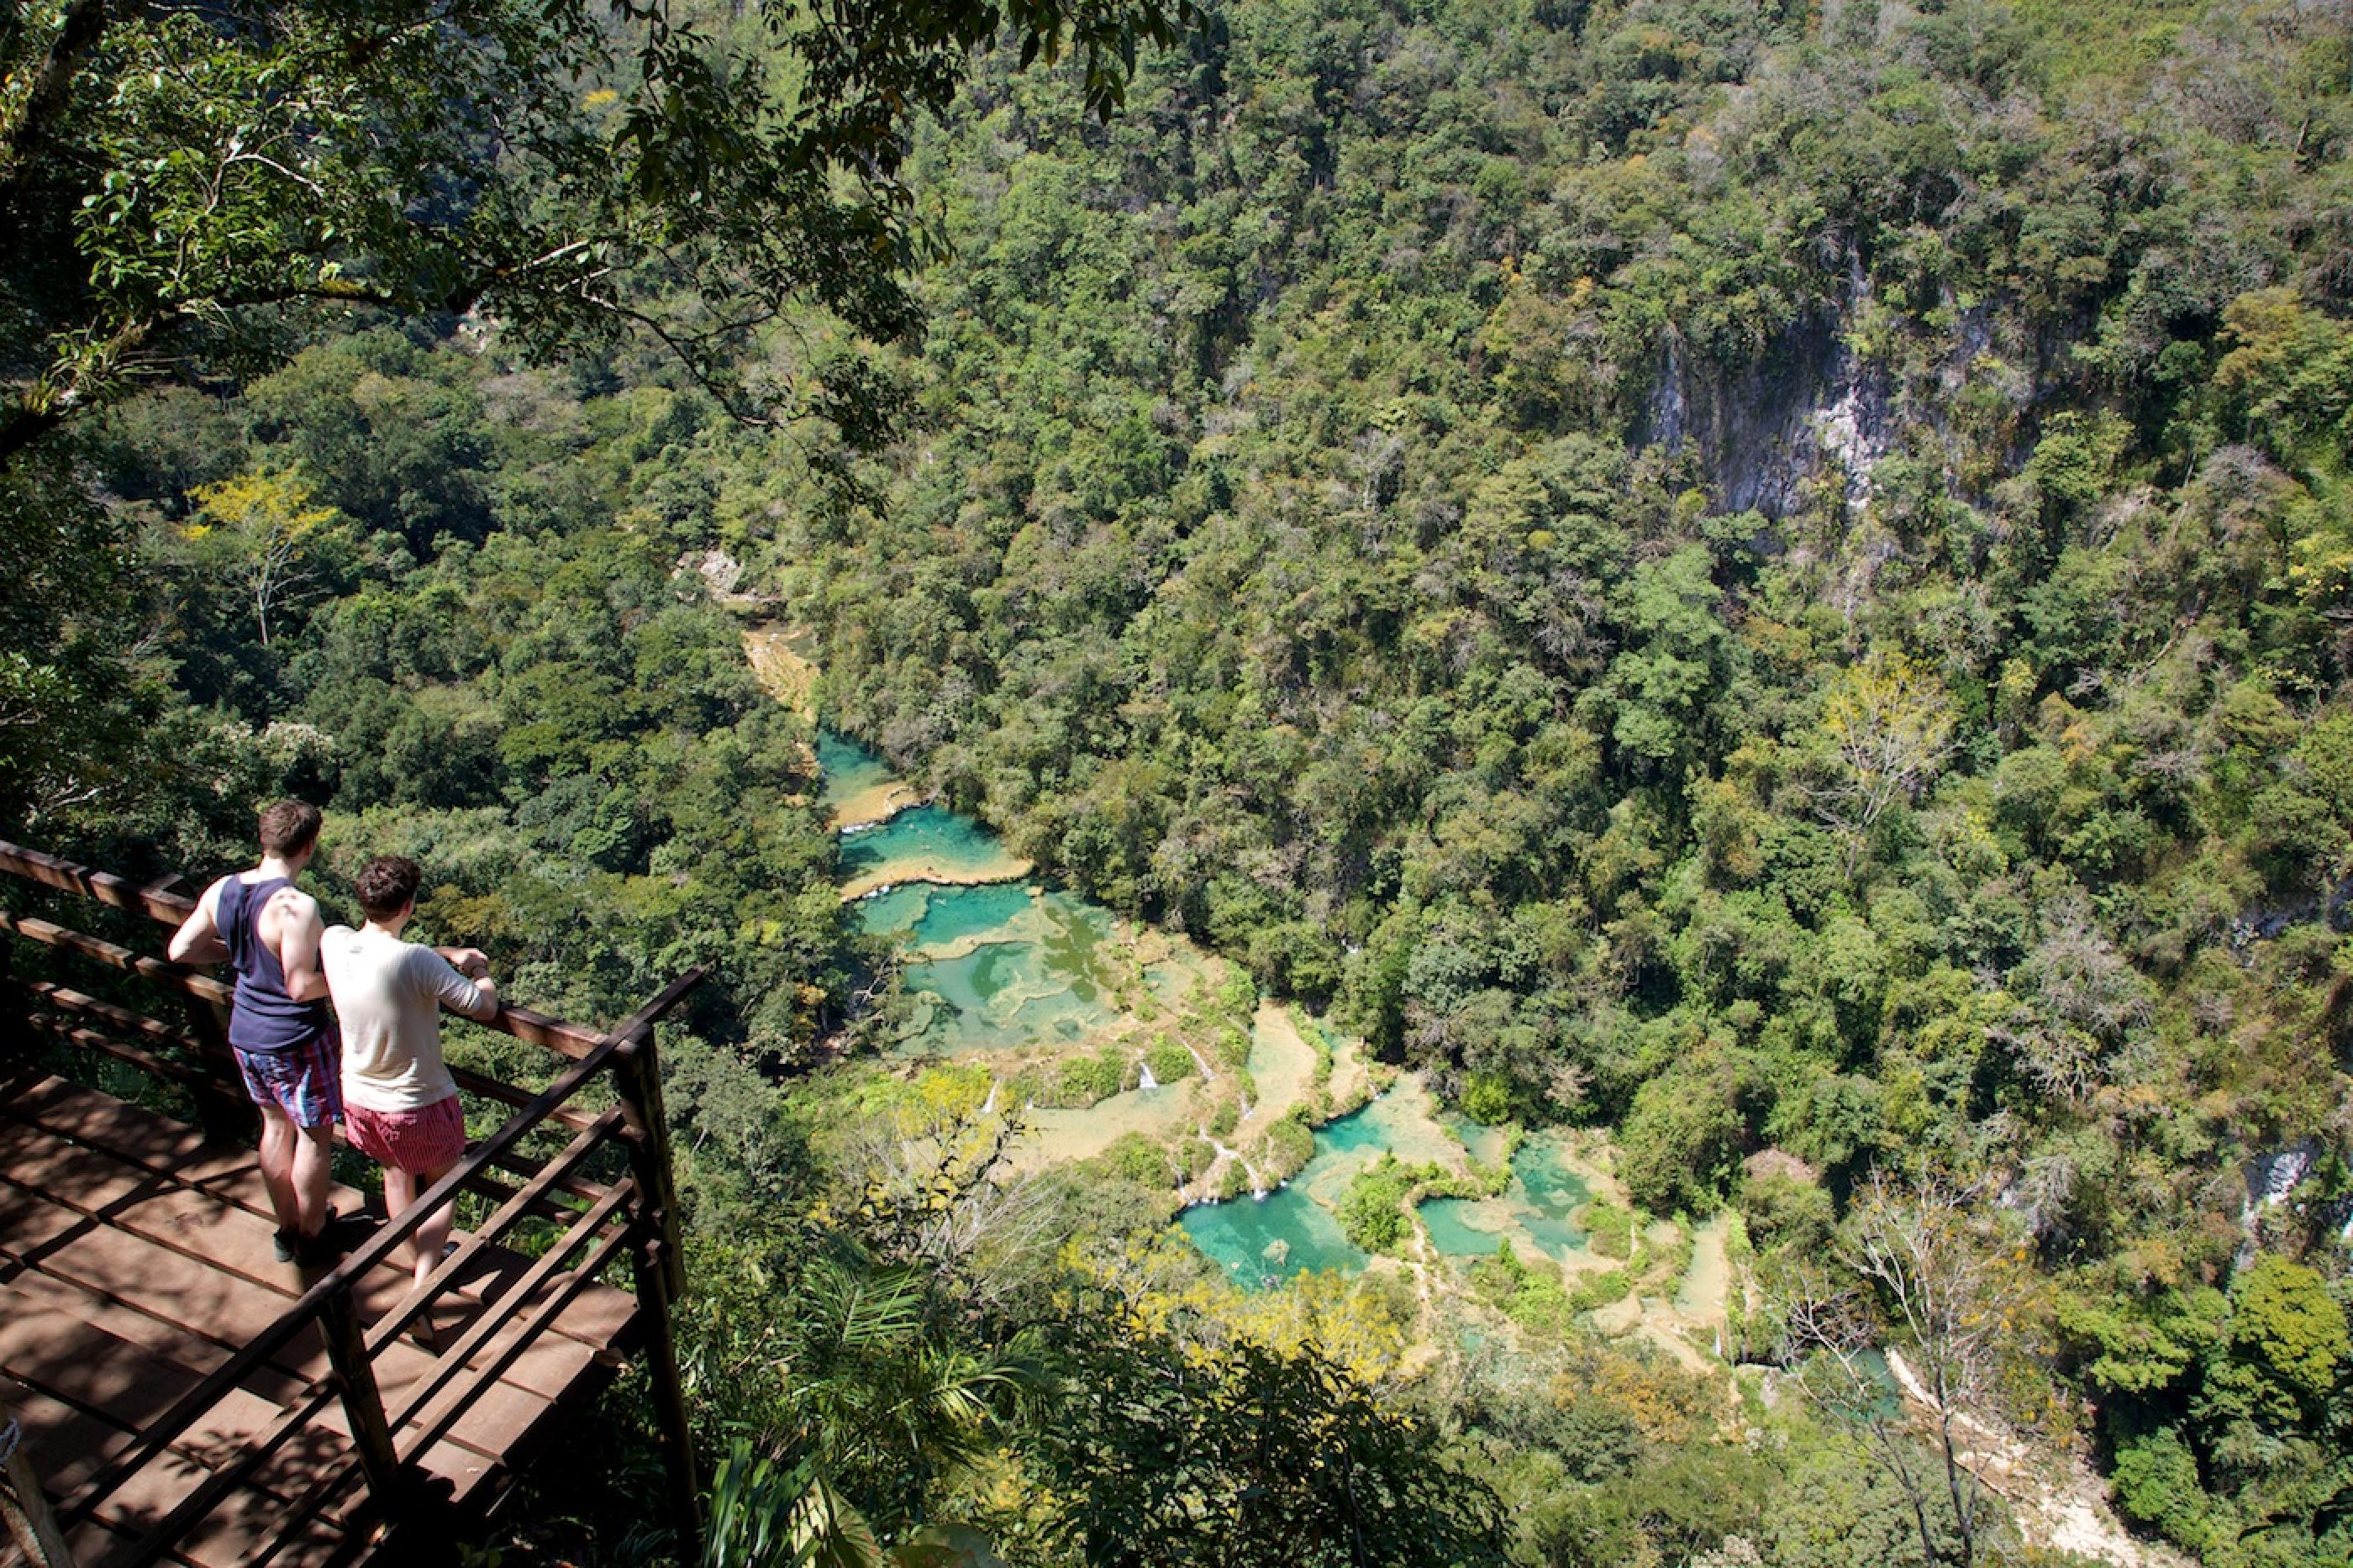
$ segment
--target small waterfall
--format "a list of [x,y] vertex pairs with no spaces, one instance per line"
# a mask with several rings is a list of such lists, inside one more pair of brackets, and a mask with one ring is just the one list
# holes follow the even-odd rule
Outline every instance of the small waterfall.
[[1253,1111],[1251,1106],[1246,1096],[1239,1096],[1240,1110],[1237,1120],[1238,1123],[1248,1120]]
[[2258,1250],[2261,1210],[2282,1204],[2311,1171],[2316,1160],[2319,1145],[2308,1139],[2289,1147],[2258,1156],[2247,1163],[2244,1173],[2247,1191],[2241,1219],[2242,1240],[2234,1259],[2233,1268],[2243,1269],[2251,1266]]
[[1137,1087],[1139,1090],[1152,1090],[1162,1087],[1153,1073],[1148,1059],[1142,1064],[1140,1079]]
[[992,1078],[988,1093],[979,1113],[983,1116],[992,1115],[996,1110],[1000,1089],[999,1082]]

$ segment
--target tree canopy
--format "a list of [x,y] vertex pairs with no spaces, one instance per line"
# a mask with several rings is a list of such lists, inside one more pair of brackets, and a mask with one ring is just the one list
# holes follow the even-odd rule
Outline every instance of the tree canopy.
[[11,7],[0,28],[0,325],[5,329],[0,458],[132,379],[228,369],[280,348],[305,305],[486,316],[533,352],[560,352],[638,331],[658,339],[744,418],[770,422],[820,410],[850,433],[871,433],[887,414],[854,353],[814,343],[754,366],[746,353],[787,305],[818,306],[864,339],[895,338],[915,321],[901,279],[923,247],[901,170],[910,118],[950,100],[972,49],[1008,29],[1026,59],[1075,52],[1090,105],[1105,112],[1121,100],[1139,40],[1169,43],[1191,11],[1183,0],[1037,0],[760,5],[748,15],[650,0],[544,5],[500,0],[180,5],[65,0]]

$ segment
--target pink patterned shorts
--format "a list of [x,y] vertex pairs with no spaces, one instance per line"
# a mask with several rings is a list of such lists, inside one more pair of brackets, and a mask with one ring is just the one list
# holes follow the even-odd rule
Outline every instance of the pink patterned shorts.
[[414,1110],[387,1113],[347,1103],[344,1112],[345,1130],[352,1146],[383,1164],[415,1174],[440,1170],[462,1158],[466,1143],[463,1113],[459,1098],[453,1095]]

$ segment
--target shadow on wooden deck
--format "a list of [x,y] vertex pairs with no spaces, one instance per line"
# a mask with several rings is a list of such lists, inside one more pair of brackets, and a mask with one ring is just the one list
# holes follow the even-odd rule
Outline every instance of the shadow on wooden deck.
[[[223,999],[217,983],[17,908],[0,909],[1,957],[29,945],[123,977],[84,992],[46,977],[8,981],[0,1028],[0,1396],[77,1564],[251,1564],[449,1561],[448,1531],[481,1515],[511,1478],[635,1353],[649,1359],[681,1534],[692,1541],[694,1479],[670,1335],[669,1305],[681,1283],[653,1046],[653,1024],[701,975],[691,973],[623,1025],[601,1036],[512,1008],[492,1026],[549,1048],[566,1069],[539,1095],[468,1075],[467,1092],[514,1113],[413,1212],[386,1226],[370,1196],[339,1186],[336,1208],[374,1223],[337,1265],[307,1271],[273,1257],[274,1219],[252,1151],[46,1069],[38,1050],[58,1040],[146,1070],[212,1105],[234,1105],[234,1070],[204,1023]],[[0,873],[171,921],[186,901],[2,844]],[[463,1190],[494,1205],[422,1288],[407,1269],[406,1234],[435,1201]],[[139,985],[193,1000],[176,1021],[135,1011]],[[539,1127],[572,1135],[559,1154],[528,1157],[524,1137]],[[581,1087],[608,1077],[617,1103],[597,1114],[577,1103]],[[594,1155],[624,1149],[628,1173],[599,1182]],[[602,1280],[626,1259],[628,1290]],[[0,1564],[22,1560],[0,1534]],[[503,1244],[532,1234],[529,1256]]]

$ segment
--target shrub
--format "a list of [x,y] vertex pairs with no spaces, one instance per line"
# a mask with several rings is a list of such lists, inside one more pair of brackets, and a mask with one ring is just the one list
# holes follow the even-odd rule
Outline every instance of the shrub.
[[1461,1110],[1473,1121],[1482,1125],[1495,1125],[1509,1119],[1512,1109],[1512,1098],[1508,1082],[1500,1074],[1474,1073],[1469,1077],[1461,1097]]
[[2207,1544],[2209,1500],[2201,1488],[2196,1457],[2174,1428],[2169,1427],[2118,1445],[2113,1481],[2119,1510],[2135,1522],[2157,1528],[2172,1540],[2195,1551]]
[[1301,1171],[1314,1155],[1314,1138],[1309,1129],[1296,1118],[1286,1118],[1274,1123],[1264,1139],[1262,1148],[1266,1167],[1271,1179],[1285,1180]]
[[1738,1199],[1737,1216],[1746,1227],[1746,1238],[1760,1252],[1788,1250],[1800,1255],[1817,1250],[1827,1242],[1836,1220],[1832,1196],[1821,1186],[1777,1173],[1753,1176],[1746,1184]]
[[1193,1074],[1197,1065],[1191,1052],[1180,1043],[1166,1036],[1160,1036],[1145,1054],[1145,1060],[1157,1081],[1164,1085],[1176,1082]]
[[1409,1228],[1403,1205],[1416,1179],[1413,1168],[1403,1165],[1393,1154],[1386,1153],[1355,1175],[1336,1211],[1343,1232],[1351,1244],[1369,1252],[1391,1250],[1403,1241]]
[[1595,1200],[1580,1214],[1579,1222],[1588,1233],[1589,1249],[1599,1256],[1620,1260],[1630,1259],[1632,1250],[1633,1219],[1630,1214],[1606,1200]]
[[1631,1288],[1632,1280],[1624,1269],[1611,1269],[1585,1278],[1567,1298],[1567,1310],[1572,1313],[1590,1311],[1625,1299]]
[[1130,1131],[1121,1135],[1104,1152],[1103,1160],[1117,1176],[1142,1185],[1162,1187],[1168,1184],[1170,1173],[1169,1163],[1161,1151],[1140,1133]]
[[1620,1130],[1620,1173],[1633,1201],[1658,1213],[1687,1208],[1697,1214],[1713,1214],[1738,1169],[1744,1126],[1735,1107],[1729,1074],[1672,1070],[1642,1085]]

